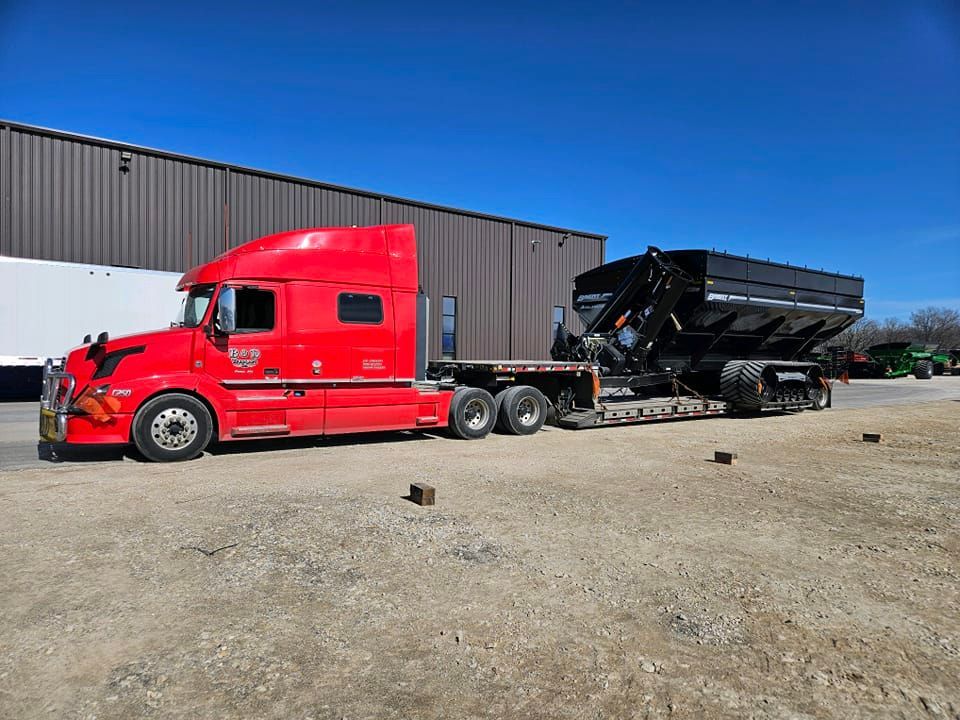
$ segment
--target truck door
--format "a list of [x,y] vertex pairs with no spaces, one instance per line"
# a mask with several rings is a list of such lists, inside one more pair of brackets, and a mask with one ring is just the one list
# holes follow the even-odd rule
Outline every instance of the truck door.
[[352,382],[366,383],[380,381],[391,381],[395,379],[395,336],[392,309],[389,296],[385,297],[379,292],[357,291],[337,293],[337,321],[348,330],[350,338],[348,367],[349,377]]
[[[235,290],[235,330],[226,335],[219,331],[207,335],[204,359],[206,373],[222,384],[230,394],[226,409],[230,428],[222,428],[222,433],[236,437],[255,435],[282,434],[289,432],[285,411],[285,397],[282,385],[283,355],[279,294],[279,287],[268,282],[254,285],[227,285]],[[216,308],[212,320],[216,325],[218,321]]]

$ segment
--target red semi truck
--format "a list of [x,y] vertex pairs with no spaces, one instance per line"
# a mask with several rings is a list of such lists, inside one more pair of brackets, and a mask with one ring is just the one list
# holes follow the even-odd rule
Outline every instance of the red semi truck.
[[[194,458],[211,442],[257,438],[445,428],[465,440],[485,437],[496,425],[509,434],[531,434],[540,429],[552,409],[561,425],[576,427],[721,413],[736,408],[818,409],[828,403],[828,388],[811,363],[725,363],[723,398],[710,392],[720,379],[720,373],[684,374],[680,365],[656,372],[610,374],[603,355],[574,357],[571,350],[555,361],[426,361],[426,298],[419,292],[415,233],[412,224],[371,227],[296,230],[251,241],[185,273],[177,287],[186,294],[179,319],[170,328],[113,338],[105,332],[69,352],[61,368],[48,361],[41,401],[40,435],[44,441],[80,444],[133,444],[151,461],[170,461]],[[679,283],[693,297],[681,270],[653,248],[637,262],[650,286],[646,296],[631,285],[631,298],[650,298],[651,309],[617,320],[616,333],[632,328],[636,337],[661,336],[653,306],[674,298]],[[817,337],[836,334],[847,316],[824,329],[823,311],[812,311],[817,317]],[[583,348],[601,348],[603,335],[614,349],[613,334],[582,337]],[[590,291],[583,302],[595,306],[598,293]]]

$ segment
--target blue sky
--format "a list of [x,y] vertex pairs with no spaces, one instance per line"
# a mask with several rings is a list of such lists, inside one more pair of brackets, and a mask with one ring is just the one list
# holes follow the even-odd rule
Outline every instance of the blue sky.
[[120,140],[434,202],[609,234],[608,259],[641,251],[648,243],[668,248],[709,247],[865,275],[871,317],[905,316],[916,307],[935,303],[960,308],[960,2],[953,0],[833,2],[485,3],[201,3],[70,3],[0,0],[0,117]]

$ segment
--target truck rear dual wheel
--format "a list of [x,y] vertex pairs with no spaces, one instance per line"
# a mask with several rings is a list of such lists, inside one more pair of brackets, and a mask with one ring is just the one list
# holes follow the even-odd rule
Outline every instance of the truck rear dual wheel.
[[546,419],[548,406],[545,396],[537,389],[530,386],[515,386],[503,391],[498,395],[499,403],[497,426],[501,432],[518,435],[530,435],[540,431]]
[[490,393],[482,389],[465,387],[459,389],[455,392],[450,405],[448,425],[452,433],[465,440],[481,439],[490,433],[496,422],[497,415],[496,402]]
[[932,379],[934,371],[933,363],[928,360],[918,360],[913,369],[913,373],[916,379]]
[[208,408],[196,398],[182,393],[169,393],[154,398],[146,403],[137,411],[132,428],[132,438],[138,450],[147,458],[155,462],[170,462],[188,460],[198,456],[210,442],[213,424]]

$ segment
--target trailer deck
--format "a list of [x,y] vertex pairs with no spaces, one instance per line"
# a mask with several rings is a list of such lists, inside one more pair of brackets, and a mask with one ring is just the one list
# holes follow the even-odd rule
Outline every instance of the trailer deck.
[[526,360],[438,360],[429,362],[429,369],[440,372],[445,366],[453,366],[459,371],[478,371],[502,374],[536,372],[593,372],[597,369],[589,363],[581,362]]
[[593,409],[578,408],[558,419],[558,426],[573,429],[656,420],[662,420],[723,414],[729,411],[729,405],[724,401],[685,396],[683,397],[658,397],[639,400],[627,398],[621,399],[600,398]]

